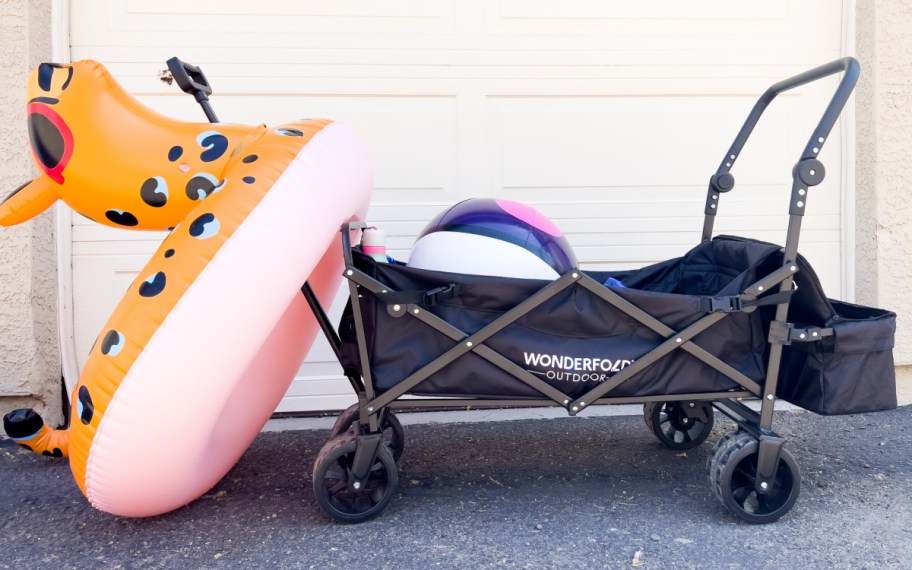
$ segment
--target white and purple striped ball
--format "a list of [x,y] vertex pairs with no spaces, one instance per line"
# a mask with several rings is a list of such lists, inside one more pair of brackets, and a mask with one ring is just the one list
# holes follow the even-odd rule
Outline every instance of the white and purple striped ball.
[[532,207],[509,200],[479,198],[462,201],[436,216],[425,228],[415,242],[408,261],[409,266],[421,269],[480,275],[552,280],[576,267],[578,263],[569,242],[559,228],[549,219]]

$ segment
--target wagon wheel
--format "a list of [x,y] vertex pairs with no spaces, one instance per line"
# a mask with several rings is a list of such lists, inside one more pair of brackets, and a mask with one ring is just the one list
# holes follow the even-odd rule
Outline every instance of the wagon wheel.
[[377,457],[362,488],[356,489],[349,485],[349,477],[356,452],[358,435],[353,433],[346,433],[332,438],[324,444],[315,462],[313,477],[313,486],[316,500],[322,509],[335,520],[344,523],[355,523],[365,521],[375,517],[383,511],[393,496],[398,482],[397,468],[389,449],[382,444],[378,449]]
[[[402,455],[404,448],[404,432],[401,423],[392,411],[387,411],[385,418],[380,426],[383,433],[383,444],[389,448],[394,460],[398,462]],[[358,404],[354,404],[343,411],[338,417],[331,431],[331,438],[347,432],[351,425],[358,421],[360,412]]]
[[[740,430],[736,430],[725,435],[715,443],[707,456],[706,463],[706,472],[711,475],[714,471],[720,455],[718,450],[723,446],[727,445],[728,441],[738,436],[744,432]],[[711,485],[711,489],[720,501],[723,499],[718,494],[715,485]]]
[[695,448],[705,441],[712,429],[714,422],[713,407],[709,401],[695,402],[672,402],[652,402],[644,404],[644,420],[651,431],[661,443],[673,449],[684,450]]
[[793,506],[799,495],[801,476],[796,462],[788,450],[783,447],[780,451],[780,460],[768,492],[762,494],[757,492],[755,488],[759,450],[759,442],[746,432],[740,431],[733,436],[720,441],[710,461],[709,483],[716,495],[730,512],[747,523],[758,524],[773,522],[787,513]]

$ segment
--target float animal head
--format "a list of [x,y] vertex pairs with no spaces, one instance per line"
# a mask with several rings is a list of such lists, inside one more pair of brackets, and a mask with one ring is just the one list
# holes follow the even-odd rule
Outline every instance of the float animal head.
[[165,229],[177,225],[198,201],[219,190],[224,183],[223,173],[232,153],[238,151],[246,136],[259,134],[265,127],[183,122],[164,116],[141,104],[124,90],[99,62],[84,60],[68,65],[44,63],[35,69],[28,81],[28,130],[33,157],[41,173],[39,177],[17,189],[0,204],[0,225],[12,225],[31,219],[60,199],[81,214],[99,223],[115,227],[137,229]]

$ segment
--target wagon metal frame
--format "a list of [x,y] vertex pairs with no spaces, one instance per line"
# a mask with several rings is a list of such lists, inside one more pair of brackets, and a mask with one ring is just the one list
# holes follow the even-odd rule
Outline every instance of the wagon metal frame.
[[[359,402],[341,414],[314,468],[314,488],[319,505],[332,517],[343,522],[357,522],[377,516],[389,502],[398,479],[395,461],[402,452],[402,431],[393,410],[548,406],[564,408],[571,417],[593,405],[644,403],[646,422],[662,443],[683,450],[702,444],[713,424],[713,407],[737,423],[738,430],[718,441],[708,460],[712,491],[734,515],[750,523],[772,522],[790,510],[798,496],[800,474],[782,439],[772,428],[783,347],[795,342],[817,342],[833,333],[829,327],[801,328],[787,321],[795,274],[799,271],[798,243],[810,188],[823,182],[825,169],[817,157],[852,92],[860,71],[857,60],[845,57],[774,84],[759,98],[709,183],[705,204],[702,242],[711,239],[721,196],[735,187],[731,169],[767,106],[782,92],[842,72],[838,86],[793,170],[788,223],[781,267],[749,284],[738,295],[704,298],[706,315],[677,331],[577,268],[570,270],[476,332],[465,332],[426,308],[459,292],[457,284],[419,293],[396,291],[357,267],[350,236],[368,224],[350,222],[341,228],[343,253],[361,369],[344,369]],[[489,338],[570,286],[580,286],[665,339],[658,346],[583,395],[571,397],[487,346]],[[390,388],[377,391],[371,370],[364,316],[358,298],[370,294],[386,305],[389,316],[417,321],[452,340],[452,347]],[[769,350],[764,382],[757,382],[692,341],[696,335],[739,312],[750,313],[765,305],[775,305],[775,315],[768,329]],[[416,386],[467,354],[474,354],[514,377],[542,397],[535,399],[455,397],[404,399]],[[609,392],[675,351],[682,351],[737,383],[736,390],[607,398]],[[342,361],[343,341],[307,283],[301,289],[337,357]],[[744,404],[742,399],[760,399],[759,413]]]

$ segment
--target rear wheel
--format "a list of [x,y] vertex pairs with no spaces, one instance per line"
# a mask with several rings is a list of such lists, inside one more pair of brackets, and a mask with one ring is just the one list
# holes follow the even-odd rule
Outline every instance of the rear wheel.
[[714,424],[714,415],[711,403],[707,401],[687,402],[677,401],[651,402],[644,404],[644,419],[646,424],[659,441],[670,448],[681,450],[687,450],[697,447],[705,441],[711,431]]

